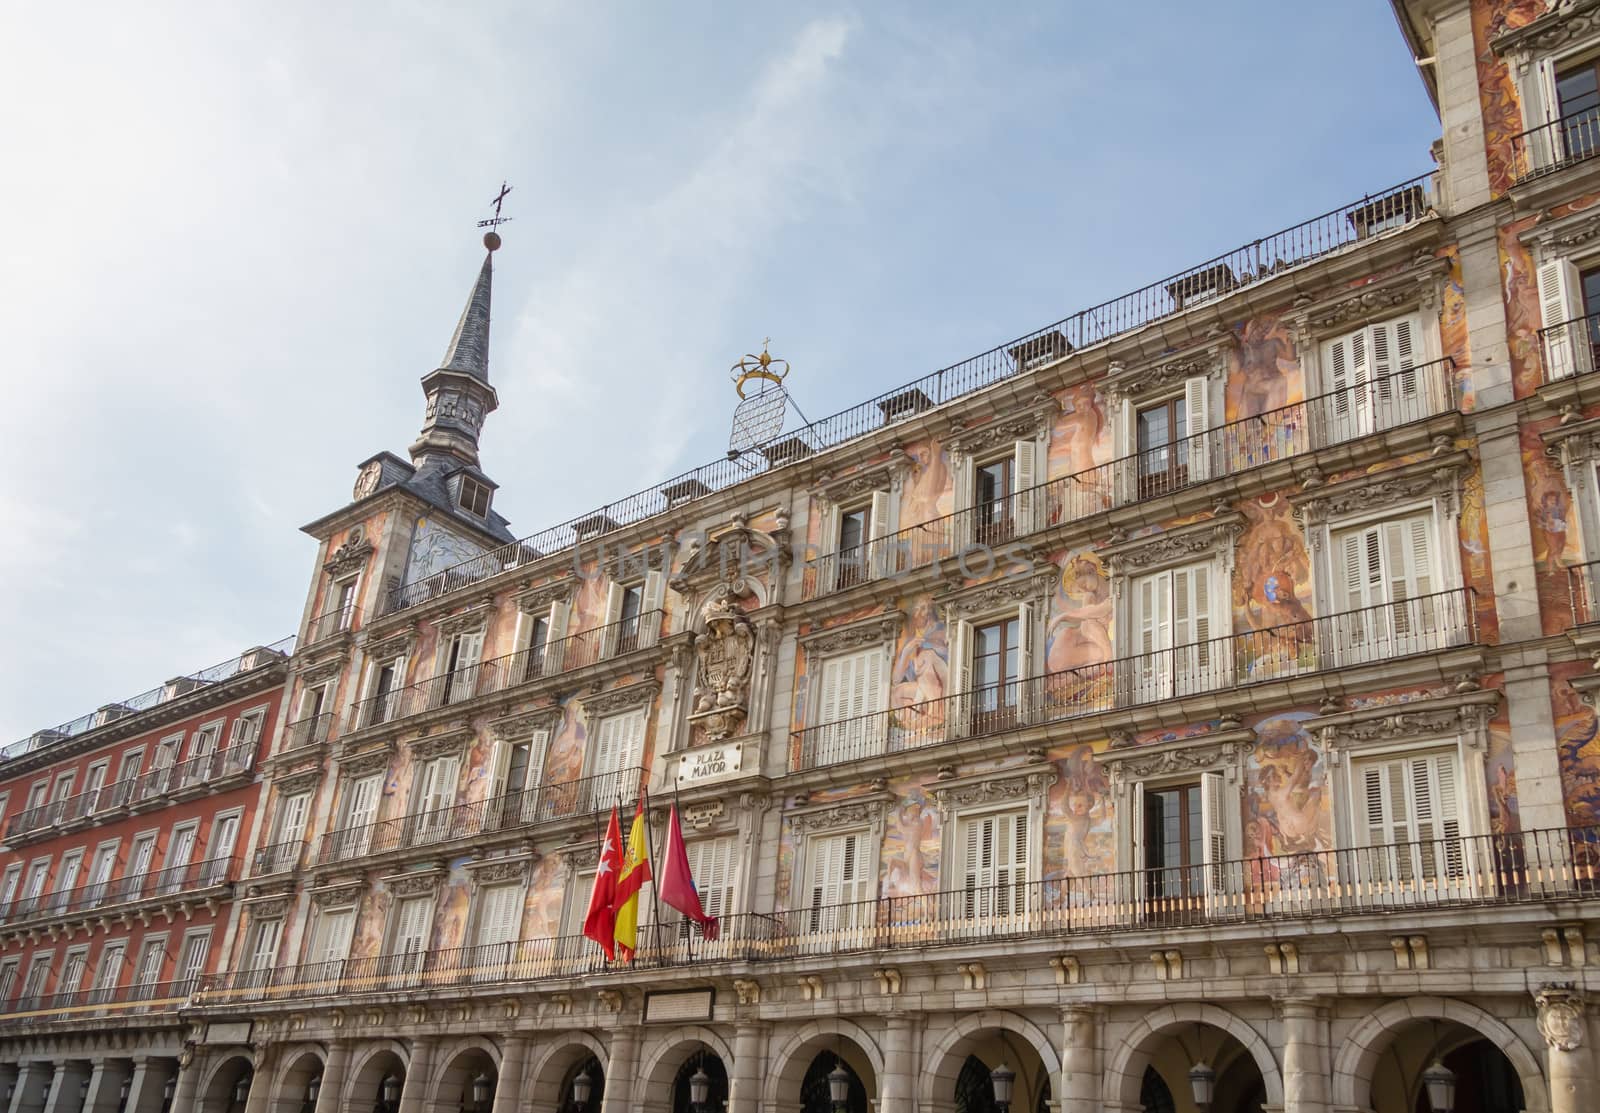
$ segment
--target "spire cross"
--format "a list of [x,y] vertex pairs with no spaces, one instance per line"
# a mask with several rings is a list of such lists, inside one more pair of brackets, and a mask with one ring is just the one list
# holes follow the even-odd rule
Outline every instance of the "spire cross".
[[489,219],[478,221],[477,228],[492,228],[504,223],[511,222],[512,218],[501,217],[501,212],[504,201],[514,187],[509,187],[503,180],[501,189],[495,198],[490,202],[494,210],[494,216]]

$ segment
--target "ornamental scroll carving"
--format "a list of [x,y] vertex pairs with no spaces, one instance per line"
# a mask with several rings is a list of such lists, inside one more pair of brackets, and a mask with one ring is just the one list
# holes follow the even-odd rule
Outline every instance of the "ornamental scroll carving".
[[1234,544],[1244,530],[1244,516],[1233,511],[1214,516],[1194,526],[1166,531],[1103,549],[1103,555],[1111,575],[1119,576],[1176,563],[1209,557],[1221,551],[1227,559],[1227,566],[1231,567]]
[[344,759],[339,762],[339,768],[342,775],[352,778],[358,778],[370,774],[387,772],[390,763],[392,747],[387,746]]
[[368,886],[364,880],[332,885],[310,891],[310,898],[313,905],[320,909],[356,904]]
[[1550,1049],[1566,1052],[1576,1051],[1584,1043],[1584,999],[1582,993],[1569,983],[1547,985],[1533,993],[1538,1010],[1537,1027]]
[[1600,32],[1600,5],[1588,0],[1555,0],[1543,15],[1518,28],[1506,31],[1490,41],[1491,48],[1496,54],[1516,60],[1558,51],[1570,44],[1581,42]]
[[506,742],[524,740],[541,730],[553,731],[559,726],[563,713],[561,707],[549,707],[492,721],[489,725],[490,733],[497,741]]
[[1112,362],[1105,379],[1105,387],[1109,399],[1114,406],[1125,399],[1139,399],[1177,386],[1190,378],[1200,377],[1219,378],[1225,371],[1224,346],[1212,345],[1201,351],[1190,353],[1148,366],[1140,364],[1133,367],[1119,361]]
[[578,582],[576,576],[569,576],[560,580],[528,589],[516,595],[513,600],[520,611],[527,614],[541,617],[547,614],[555,602],[568,603],[574,596]]
[[1107,767],[1113,784],[1130,783],[1172,775],[1220,769],[1238,769],[1255,747],[1254,736],[1212,740],[1185,741],[1183,745],[1164,745],[1146,754],[1136,747],[1114,754],[1102,754],[1099,761]]
[[1052,571],[1024,576],[1006,576],[969,589],[948,593],[935,598],[934,602],[947,622],[956,619],[980,614],[1025,601],[1032,601],[1042,604],[1048,601],[1056,582],[1056,571]]
[[979,454],[1019,440],[1043,439],[1048,437],[1051,425],[1060,409],[1060,402],[1052,396],[1040,393],[1020,411],[1008,414],[990,423],[968,430],[960,420],[952,422],[947,448],[952,457]]
[[583,696],[582,710],[591,723],[602,717],[650,704],[659,692],[659,685],[652,680],[606,691]]
[[885,643],[892,643],[897,640],[905,618],[903,611],[897,611],[841,626],[824,628],[801,636],[799,640],[806,653],[814,657],[821,657]]
[[473,737],[471,731],[463,732],[456,731],[416,740],[410,743],[410,750],[415,760],[422,761],[460,753]]
[[322,776],[321,766],[280,777],[273,784],[280,798],[312,790],[320,783]]
[[835,804],[815,806],[790,812],[785,818],[794,829],[803,832],[823,831],[845,827],[875,824],[884,814],[887,802],[886,798],[873,797],[847,800]]
[[1365,475],[1353,480],[1291,496],[1295,516],[1307,527],[1354,513],[1375,510],[1429,496],[1436,497],[1447,514],[1455,513],[1458,503],[1460,473],[1466,459],[1463,453],[1444,461],[1428,461],[1386,472]]
[[437,892],[445,875],[442,870],[430,869],[395,875],[382,879],[388,891],[398,897],[431,896]]
[[331,553],[329,559],[324,565],[324,570],[336,578],[351,574],[364,568],[368,558],[373,551],[372,543],[364,539],[362,528],[358,526],[353,528],[343,543]]
[[528,861],[525,857],[508,860],[493,860],[486,862],[469,864],[469,868],[476,883],[482,885],[510,882],[526,883]]
[[250,901],[245,904],[245,909],[254,921],[281,919],[287,914],[291,900],[287,895],[266,899]]
[[756,633],[753,623],[739,608],[733,591],[723,591],[713,596],[701,613],[705,629],[696,639],[697,681],[689,720],[692,726],[701,729],[711,741],[719,741],[738,733],[748,714],[750,683],[755,657]]
[[1002,770],[984,777],[935,787],[935,796],[941,809],[947,812],[956,808],[1039,798],[1060,778],[1053,768],[1035,768],[1021,770]]

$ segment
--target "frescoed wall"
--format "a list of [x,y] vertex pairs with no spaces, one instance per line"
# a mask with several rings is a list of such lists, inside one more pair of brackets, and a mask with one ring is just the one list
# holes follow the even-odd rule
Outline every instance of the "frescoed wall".
[[423,516],[416,519],[402,584],[411,584],[459,563],[476,558],[488,551],[486,547],[449,529],[437,517]]
[[1560,767],[1568,823],[1573,826],[1589,826],[1600,824],[1600,725],[1594,708],[1584,703],[1569,682],[1574,677],[1587,674],[1589,670],[1586,661],[1552,665],[1552,702]]
[[1272,411],[1303,400],[1305,396],[1304,375],[1299,363],[1290,326],[1277,316],[1264,315],[1235,325],[1234,332],[1237,343],[1228,353],[1228,373],[1225,396],[1225,421],[1230,422]]
[[1302,724],[1316,713],[1308,711],[1290,711],[1264,717],[1252,725],[1258,740],[1248,764],[1243,804],[1243,850],[1246,858],[1301,854],[1332,849],[1334,844],[1326,762]]
[[1524,26],[1543,13],[1547,7],[1545,0],[1474,0],[1471,15],[1491,190],[1497,195],[1503,193],[1524,164],[1520,161],[1513,141],[1524,129],[1521,104],[1510,72],[1488,43],[1502,33]]

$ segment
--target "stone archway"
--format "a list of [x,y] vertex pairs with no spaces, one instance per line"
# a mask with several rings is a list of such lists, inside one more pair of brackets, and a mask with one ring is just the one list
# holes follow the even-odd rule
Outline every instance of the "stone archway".
[[1017,1075],[1013,1108],[1031,1113],[1039,1097],[1055,1087],[1060,1075],[1060,1061],[1052,1041],[1036,1023],[1018,1014],[1002,1010],[989,1010],[964,1016],[949,1028],[928,1053],[918,1084],[918,1107],[939,1111],[954,1111],[957,1089],[970,1057],[977,1056],[988,1070],[1001,1065],[1002,1059]]
[[198,1096],[197,1113],[242,1113],[251,1088],[255,1084],[253,1060],[247,1055],[240,1053],[226,1055],[218,1059],[201,1085]]
[[[439,1050],[430,1080],[431,1092],[424,1107],[426,1113],[490,1113],[499,1076],[500,1049],[485,1037],[470,1037]],[[485,1094],[477,1093],[481,1089],[487,1089]]]
[[521,1094],[522,1106],[532,1113],[559,1113],[568,1102],[571,1079],[585,1062],[593,1060],[601,1072],[601,1089],[592,1097],[585,1113],[598,1113],[604,1075],[609,1070],[610,1058],[608,1050],[598,1037],[587,1031],[571,1031],[561,1034],[561,1040],[548,1046],[531,1059],[525,1072]]
[[381,1094],[384,1079],[392,1077],[397,1079],[403,1092],[410,1063],[409,1049],[397,1041],[383,1040],[370,1045],[361,1053],[353,1057],[337,1109],[364,1112],[375,1108]]
[[768,1056],[768,1062],[776,1069],[769,1069],[761,1093],[761,1109],[793,1111],[802,1104],[800,1096],[807,1074],[819,1053],[836,1052],[860,1083],[869,1101],[881,1104],[882,1054],[875,1041],[861,1026],[843,1018],[825,1018],[809,1022],[788,1037],[780,1049]]
[[[636,1075],[635,1081],[634,1106],[650,1113],[673,1113],[678,1090],[689,1072],[683,1069],[696,1059],[713,1059],[720,1067],[724,1079],[732,1077],[734,1063],[730,1050],[721,1036],[711,1029],[703,1026],[692,1026],[672,1032],[659,1041],[640,1058],[642,1068]],[[713,1107],[712,1113],[721,1113]]]
[[313,1107],[308,1098],[308,1088],[314,1080],[318,1080],[318,1087],[325,1068],[326,1056],[322,1046],[315,1044],[304,1044],[286,1048],[278,1057],[279,1067],[272,1079],[267,1109],[269,1113],[308,1113]]
[[1103,1080],[1102,1101],[1107,1108],[1140,1108],[1146,1069],[1151,1065],[1152,1051],[1163,1036],[1185,1029],[1200,1027],[1214,1029],[1237,1043],[1249,1057],[1259,1075],[1266,1105],[1283,1105],[1283,1084],[1280,1068],[1265,1038],[1243,1019],[1217,1006],[1197,1003],[1181,1003],[1158,1008],[1139,1021],[1109,1057]]
[[1420,997],[1391,1002],[1361,1017],[1334,1055],[1333,1102],[1335,1107],[1368,1108],[1378,1061],[1395,1039],[1400,1029],[1415,1021],[1450,1022],[1473,1031],[1499,1049],[1510,1062],[1521,1084],[1527,1113],[1549,1113],[1548,1088],[1540,1059],[1509,1026],[1480,1008],[1454,998]]

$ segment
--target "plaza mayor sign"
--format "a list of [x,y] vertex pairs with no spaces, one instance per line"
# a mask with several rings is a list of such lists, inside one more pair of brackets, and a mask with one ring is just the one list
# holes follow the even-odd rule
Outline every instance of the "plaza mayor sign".
[[719,744],[682,754],[677,775],[677,783],[680,787],[715,781],[738,773],[741,767],[742,743]]

